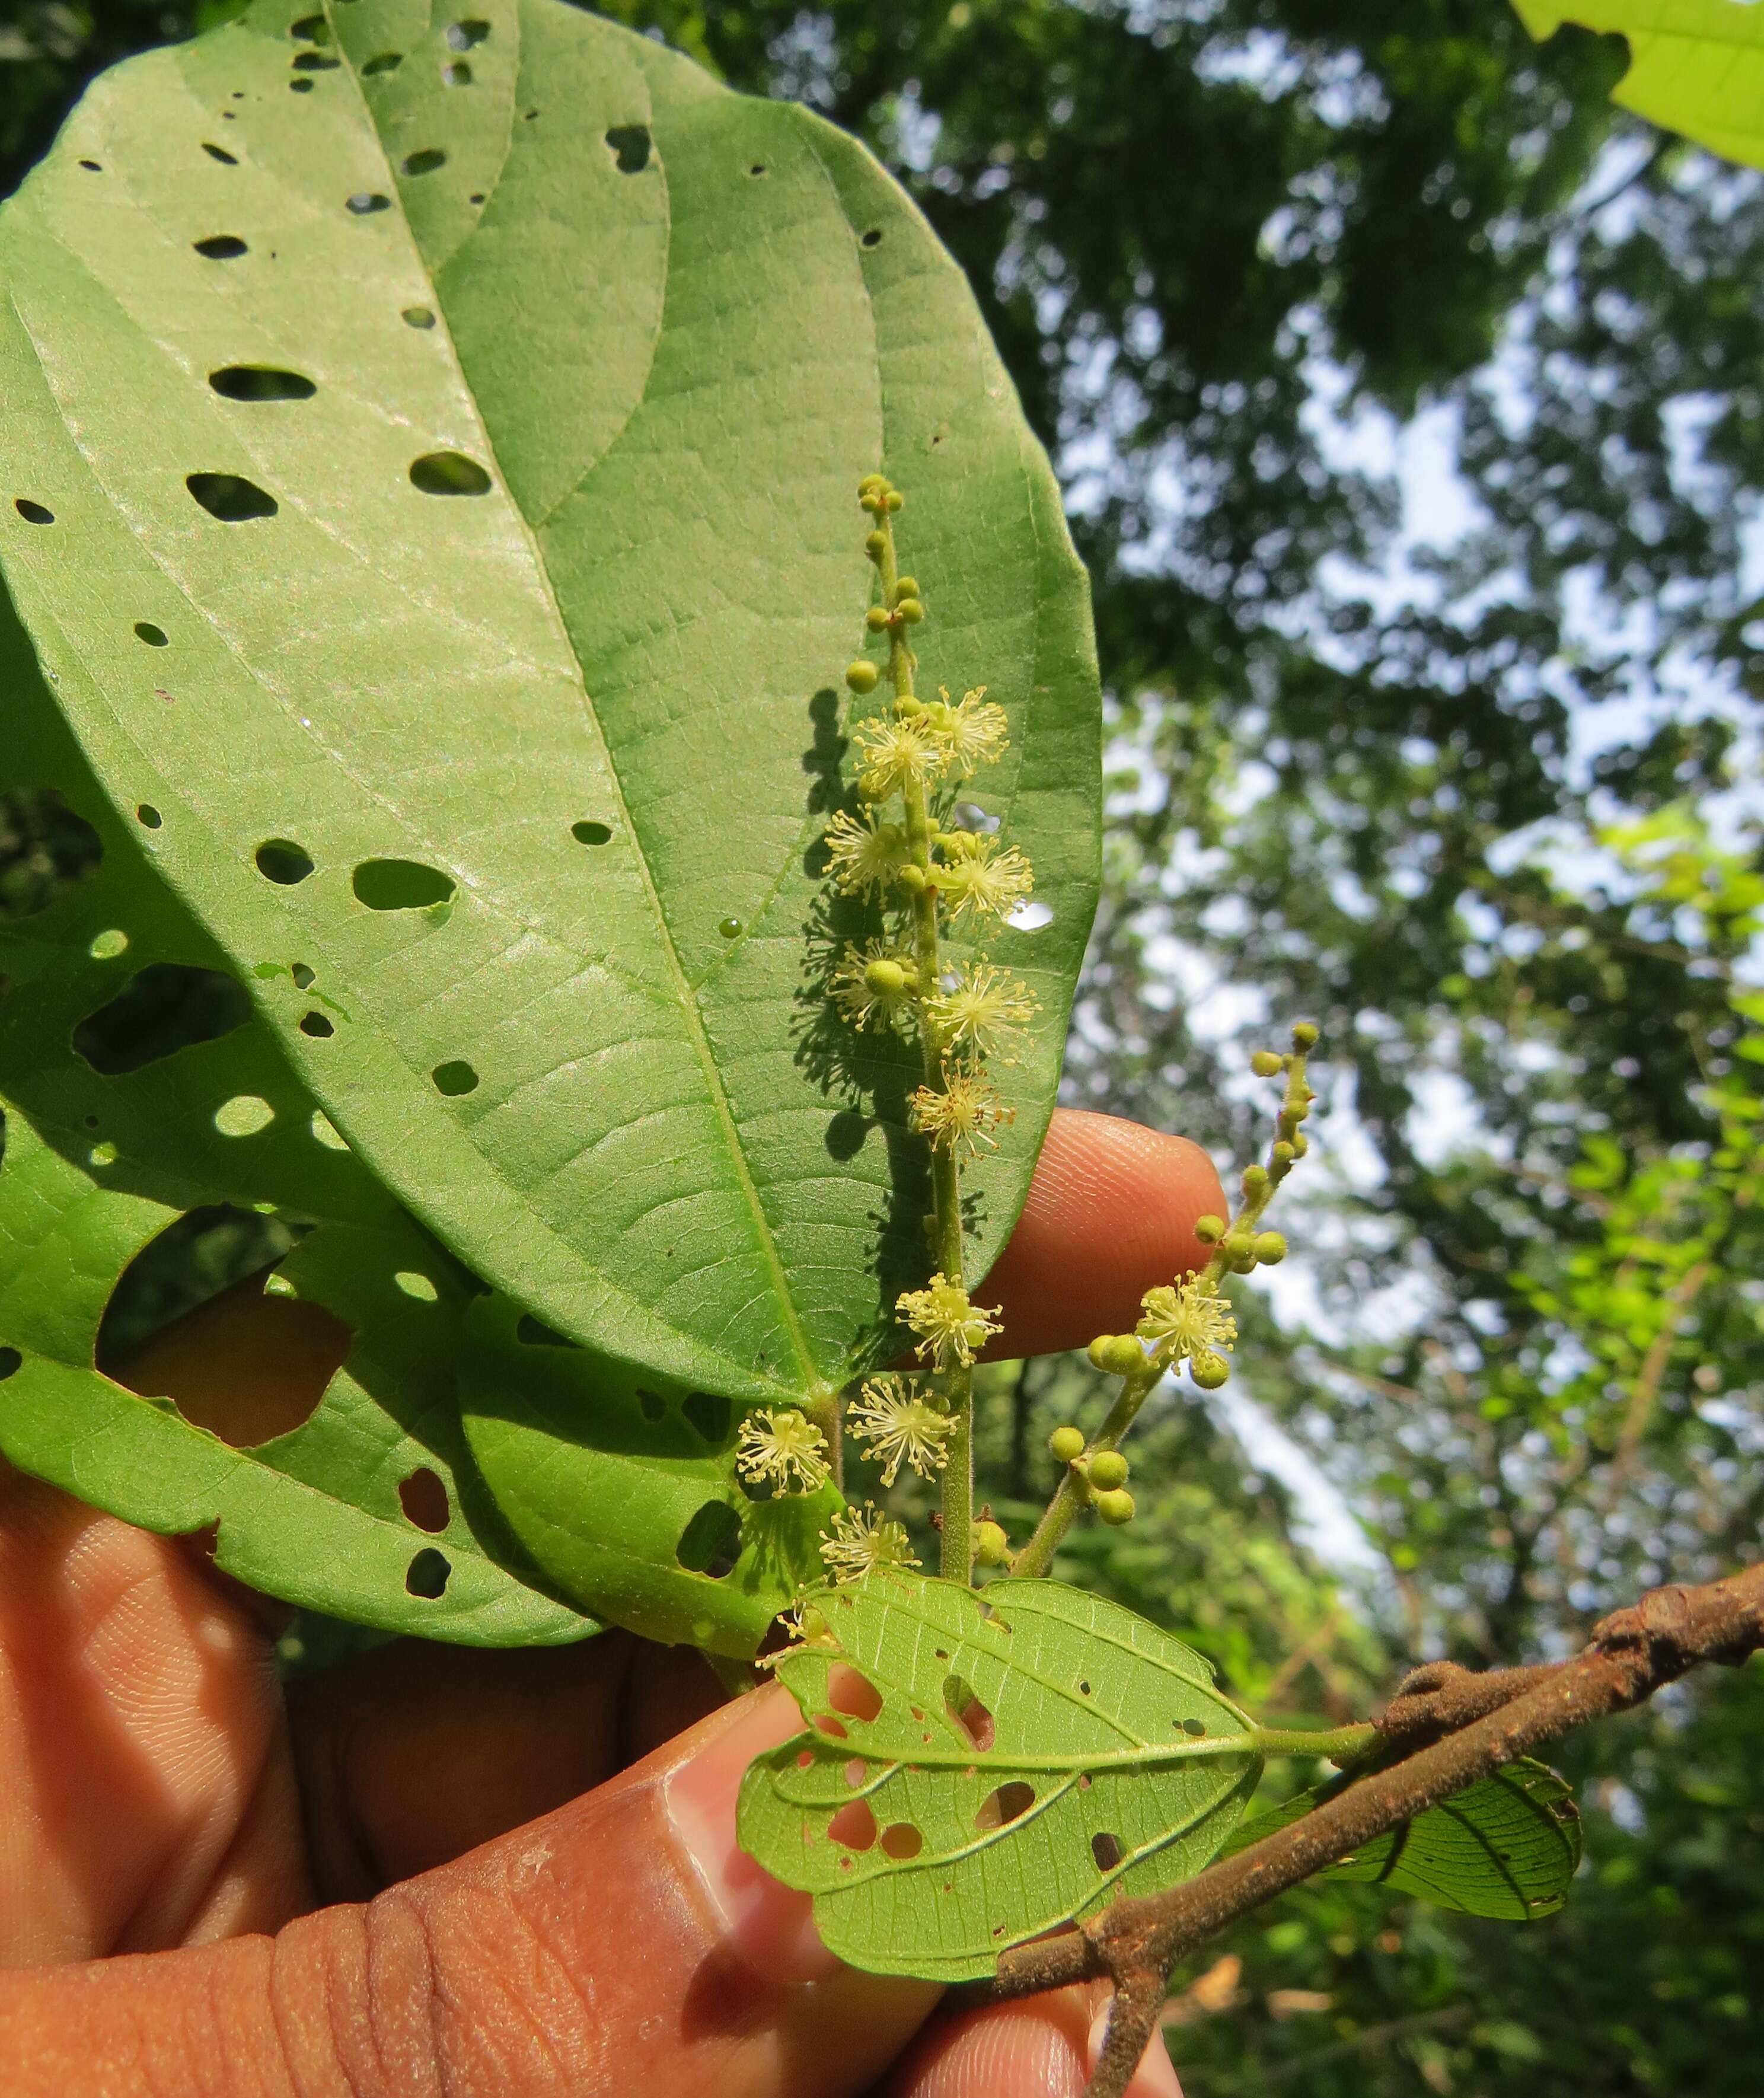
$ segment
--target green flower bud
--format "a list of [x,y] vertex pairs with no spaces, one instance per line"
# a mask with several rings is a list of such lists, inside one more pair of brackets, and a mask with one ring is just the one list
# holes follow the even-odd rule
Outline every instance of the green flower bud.
[[1292,1038],[1296,1048],[1306,1051],[1315,1045],[1319,1038],[1319,1030],[1315,1025],[1309,1022],[1301,1022],[1293,1027]]
[[1133,1495],[1124,1489],[1117,1489],[1099,1494],[1095,1503],[1096,1512],[1104,1522],[1112,1526],[1123,1526],[1132,1520],[1136,1512]]
[[1258,1163],[1248,1166],[1243,1173],[1241,1184],[1246,1195],[1258,1194],[1269,1186],[1269,1177],[1266,1169]]
[[1048,1446],[1052,1455],[1062,1464],[1068,1464],[1082,1455],[1086,1446],[1086,1438],[1082,1431],[1076,1426],[1068,1424],[1056,1429],[1050,1436]]
[[1292,1140],[1292,1148],[1295,1157],[1304,1157],[1308,1151],[1308,1140],[1302,1133],[1296,1133]]
[[1223,1240],[1223,1249],[1228,1259],[1235,1260],[1253,1253],[1253,1239],[1248,1232],[1234,1230]]
[[1087,1353],[1093,1365],[1107,1374],[1121,1377],[1134,1376],[1144,1372],[1147,1358],[1138,1336],[1130,1333],[1116,1336],[1102,1336],[1092,1341]]
[[1211,1390],[1222,1387],[1229,1379],[1230,1366],[1222,1355],[1211,1351],[1204,1351],[1191,1358],[1188,1371],[1194,1381],[1204,1389]]
[[919,587],[915,578],[909,575],[898,577],[896,586],[896,604],[905,599],[919,595]]
[[1270,1077],[1278,1073],[1283,1069],[1283,1060],[1276,1053],[1263,1050],[1254,1052],[1250,1060],[1251,1069],[1257,1076]]
[[904,498],[900,493],[891,489],[887,493],[885,498],[885,508],[891,513],[898,513],[904,507]]
[[1088,1470],[1089,1483],[1099,1493],[1113,1490],[1125,1485],[1130,1469],[1127,1459],[1117,1451],[1106,1450],[1098,1453],[1091,1460]]
[[865,970],[865,982],[869,990],[882,997],[897,997],[904,994],[908,985],[907,972],[899,963],[887,959],[876,959],[869,963]]
[[875,491],[886,491],[888,484],[885,476],[879,472],[871,472],[859,481],[858,491],[860,497]]
[[1007,1564],[1010,1556],[1007,1536],[1003,1528],[995,1521],[981,1520],[972,1525],[972,1544],[974,1557],[981,1566],[998,1567]]
[[879,632],[886,629],[889,623],[889,614],[880,606],[873,606],[866,613],[866,625],[872,632]]
[[1287,1242],[1281,1232],[1267,1231],[1257,1234],[1254,1241],[1254,1250],[1257,1261],[1266,1265],[1276,1264],[1284,1257],[1288,1250]]
[[1196,1219],[1194,1227],[1195,1236],[1204,1244],[1214,1244],[1224,1236],[1226,1229],[1225,1220],[1215,1215],[1208,1213]]
[[1272,1155],[1278,1162],[1284,1165],[1290,1164],[1297,1154],[1292,1143],[1283,1139],[1276,1142],[1272,1148]]
[[873,562],[880,563],[887,546],[887,536],[880,530],[874,530],[867,535],[864,543],[866,553]]
[[910,693],[897,700],[893,711],[897,719],[910,720],[924,718],[927,711],[924,704]]
[[897,602],[896,614],[901,621],[907,624],[917,624],[924,618],[924,607],[917,598],[906,598]]
[[845,674],[847,684],[852,691],[861,695],[873,692],[879,681],[879,672],[876,665],[862,659],[858,659],[849,665]]

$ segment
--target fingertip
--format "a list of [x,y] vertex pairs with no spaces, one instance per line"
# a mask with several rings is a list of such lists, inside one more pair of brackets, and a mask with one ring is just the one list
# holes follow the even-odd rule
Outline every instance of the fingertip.
[[1055,1110],[1018,1225],[980,1294],[1003,1307],[1004,1332],[988,1355],[1009,1358],[1081,1346],[1100,1332],[1126,1330],[1134,1323],[1144,1291],[1205,1265],[1211,1253],[1194,1235],[1194,1222],[1205,1214],[1226,1214],[1225,1192],[1212,1160],[1197,1143],[1124,1119],[1085,1110]]
[[[1033,2092],[1035,2098],[1082,2098],[1101,2050],[1111,1999],[1106,1983],[1063,1989],[1012,2004],[956,2012],[928,2024],[887,2086],[889,2098],[1008,2098]],[[1125,2098],[1182,2098],[1182,2093],[1161,2037],[1154,2034]]]

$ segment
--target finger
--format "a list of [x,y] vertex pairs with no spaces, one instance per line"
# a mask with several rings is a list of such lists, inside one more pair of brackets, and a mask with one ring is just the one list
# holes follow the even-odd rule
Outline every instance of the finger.
[[273,1668],[266,1644],[176,1546],[102,1516],[48,1486],[0,1466],[0,1967],[86,1958],[116,1949],[148,1948],[279,1923],[305,1905],[292,1789]]
[[[1106,1983],[1062,1990],[1007,2005],[965,2012],[931,2021],[883,2087],[888,2098],[1080,2098],[1100,2052],[1109,2006]],[[1161,2036],[1153,2034],[1125,2098],[1182,2098],[1181,2090]]]
[[723,1703],[726,1695],[708,1663],[695,1649],[660,1648],[621,1632],[610,1632],[574,1647],[494,1653],[400,1640],[294,1685],[289,1692],[290,1719],[315,1889],[320,1901],[363,1900],[552,1811],[617,1774]]
[[741,1700],[596,1793],[366,1905],[325,1908],[264,1939],[0,1980],[0,2059],[8,2062],[8,2098],[97,2098],[100,2090],[166,2089],[200,2094],[247,2087],[374,2091],[376,2098],[415,2098],[439,2090],[470,2098],[599,2098],[634,2091],[662,2098],[848,2098],[873,2082],[911,2037],[938,1995],[930,1985],[859,1975],[830,1959],[814,1932],[808,1901],[773,1882],[737,1848],[734,1809],[742,1775],[753,1757],[801,1725],[788,1696],[774,1688]]
[[990,1358],[1011,1358],[1082,1346],[1099,1333],[1130,1329],[1139,1316],[1139,1300],[1147,1288],[1205,1265],[1211,1252],[1194,1236],[1193,1224],[1203,1214],[1226,1214],[1224,1191],[1212,1161],[1198,1145],[1126,1120],[1082,1110],[1056,1109],[1013,1236],[978,1293],[984,1301],[1001,1306],[1005,1332],[985,1352]]

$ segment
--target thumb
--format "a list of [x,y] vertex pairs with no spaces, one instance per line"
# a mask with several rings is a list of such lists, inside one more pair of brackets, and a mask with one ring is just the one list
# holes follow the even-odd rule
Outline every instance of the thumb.
[[0,1978],[0,2058],[8,2061],[8,2098],[90,2098],[119,2089],[311,2091],[358,2098],[585,2098],[638,2091],[652,2098],[848,2098],[874,2079],[906,2044],[937,1998],[930,1985],[860,1975],[832,1959],[814,1934],[807,1898],[781,1888],[737,1849],[734,1808],[742,1774],[754,1755],[800,1728],[793,1703],[774,1687],[726,1707],[630,1771],[565,1807],[367,1903],[319,1910],[267,1938]]

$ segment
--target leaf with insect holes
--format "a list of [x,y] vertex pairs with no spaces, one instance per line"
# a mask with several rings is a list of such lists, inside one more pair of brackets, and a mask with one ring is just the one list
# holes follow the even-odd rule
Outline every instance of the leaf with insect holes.
[[[871,588],[855,485],[880,466],[906,491],[902,542],[930,612],[919,647],[927,678],[988,689],[1011,716],[1013,750],[977,790],[1031,857],[1052,924],[999,933],[996,956],[1031,983],[1047,1018],[1007,1085],[1018,1117],[973,1176],[980,1273],[1015,1221],[1055,1096],[1063,1034],[1098,878],[1099,699],[1086,589],[1058,496],[957,266],[864,149],[800,107],[729,93],[677,54],[555,0],[481,0],[468,20],[365,0],[325,15],[303,0],[259,0],[235,23],[103,76],[0,218],[0,560],[73,733],[118,814],[151,806],[155,867],[248,986],[298,1079],[376,1180],[472,1271],[555,1329],[646,1373],[746,1404],[822,1397],[885,1348],[894,1293],[924,1277],[924,1145],[906,1126],[917,1066],[906,1044],[828,1034],[823,969],[867,906],[827,901],[819,840],[851,775],[842,669],[861,644]],[[328,1031],[314,1029],[291,958],[317,973]],[[538,1504],[525,1472],[489,1482],[512,1507]],[[500,1444],[524,1468],[544,1437]]]
[[[1377,1884],[1448,1910],[1508,1921],[1535,1921],[1563,1907],[1582,1854],[1580,1822],[1571,1789],[1545,1765],[1529,1758],[1511,1763],[1360,1849],[1354,1857],[1328,1868],[1324,1876]],[[1270,1813],[1240,1823],[1225,1848],[1230,1855],[1301,1819],[1341,1787],[1333,1784],[1301,1793]]]
[[[506,1645],[582,1637],[595,1626],[544,1590],[658,1639],[750,1654],[814,1558],[814,1543],[757,1521],[734,1569],[722,1567],[709,1510],[739,1530],[747,1503],[734,1477],[728,1402],[721,1429],[684,1393],[693,1462],[681,1467],[680,1436],[637,1409],[617,1369],[568,1350],[572,1401],[614,1468],[590,1481],[570,1470],[578,1445],[560,1436],[549,1464],[528,1467],[531,1493],[570,1482],[577,1509],[593,1506],[607,1551],[559,1551],[554,1520],[534,1565],[491,1502],[461,1434],[458,1380],[467,1359],[482,1407],[499,1420],[533,1401],[533,1368],[555,1352],[529,1346],[507,1299],[477,1294],[438,1245],[402,1211],[314,1105],[228,960],[159,880],[147,849],[161,813],[150,805],[121,816],[107,804],[52,704],[0,589],[0,677],[10,710],[0,757],[0,797],[42,808],[42,783],[59,782],[60,832],[79,841],[81,874],[29,912],[0,918],[0,1362],[18,1361],[0,1398],[0,1447],[17,1464],[131,1522],[174,1533],[218,1523],[217,1562],[261,1589],[343,1617],[441,1639]],[[347,1358],[305,1423],[243,1452],[93,1369],[94,1341],[119,1281],[144,1244],[222,1202],[316,1227],[279,1265],[271,1287],[319,1305],[352,1333]],[[257,966],[303,995],[310,1025],[342,1017],[323,978],[287,954]],[[207,1425],[237,1429],[244,1392]]]
[[1567,21],[1601,33],[1621,34],[1629,44],[1631,63],[1613,99],[1651,121],[1742,164],[1764,167],[1764,22],[1757,7],[1741,0],[1515,0],[1518,12],[1531,35],[1542,41]]
[[786,1885],[814,1894],[816,1925],[828,1948],[860,1969],[952,1982],[990,1975],[1000,1951],[1131,1894],[1147,1894],[1193,1876],[1223,1844],[1261,1775],[1253,1723],[1213,1688],[1210,1665],[1172,1636],[1103,1599],[1047,1579],[994,1582],[982,1592],[906,1572],[873,1571],[853,1584],[815,1593],[804,1607],[808,1644],[787,1652],[776,1667],[808,1719],[808,1730],[757,1759],[742,1784],[738,1826],[742,1846]]

